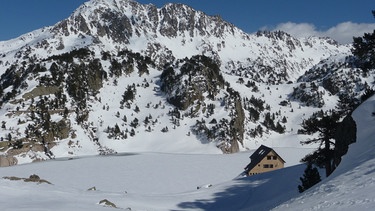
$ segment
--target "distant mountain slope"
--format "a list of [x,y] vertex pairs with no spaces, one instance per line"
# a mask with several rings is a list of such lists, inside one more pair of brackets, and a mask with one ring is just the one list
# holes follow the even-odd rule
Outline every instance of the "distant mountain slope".
[[[131,0],[118,0],[110,2],[101,0],[95,0],[86,3],[76,10],[69,18],[58,23],[54,26],[35,31],[10,41],[1,42],[3,63],[11,63],[17,60],[21,61],[31,57],[44,58],[48,55],[59,54],[87,46],[95,47],[95,51],[119,51],[126,49],[141,53],[149,57],[160,67],[175,60],[199,54],[204,54],[210,56],[221,62],[222,66],[231,71],[247,69],[238,74],[258,79],[265,82],[278,83],[290,80],[294,81],[301,73],[324,58],[343,52],[348,52],[349,48],[338,44],[331,39],[311,38],[298,40],[283,32],[247,34],[216,16],[208,16],[185,5],[179,4],[168,4],[159,9],[152,5],[143,5]],[[255,72],[260,72],[255,76],[250,76]]]

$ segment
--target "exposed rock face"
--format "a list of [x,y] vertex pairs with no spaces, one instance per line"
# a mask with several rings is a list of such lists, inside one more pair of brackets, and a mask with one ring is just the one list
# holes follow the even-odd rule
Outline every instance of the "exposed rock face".
[[174,69],[170,66],[164,70],[161,76],[162,90],[168,94],[168,101],[181,110],[185,110],[197,100],[200,101],[204,101],[204,94],[206,94],[208,99],[214,99],[216,96],[224,86],[224,79],[217,64],[210,58],[203,56],[195,56],[189,60],[181,61],[185,63],[178,69]]
[[0,156],[0,167],[6,167],[10,166],[17,165],[17,161],[18,162],[16,158],[12,156]]
[[105,31],[105,34],[116,42],[123,43],[128,43],[128,38],[132,36],[132,28],[131,23],[127,16],[119,13],[116,13],[112,11],[107,11],[101,15],[101,19],[102,19],[106,22],[110,23],[110,24],[106,26],[98,25],[101,30],[101,31]]
[[54,94],[58,92],[59,90],[59,88],[55,86],[48,87],[44,86],[39,86],[41,87],[36,87],[36,88],[29,92],[24,94],[22,97],[26,100],[28,100],[37,97],[45,95]]
[[12,181],[16,181],[23,180],[25,182],[32,182],[40,184],[44,183],[49,184],[53,184],[48,181],[40,178],[38,175],[34,174],[32,175],[30,175],[29,178],[21,178],[13,176],[7,177],[3,177],[3,179],[7,179]]
[[117,208],[117,207],[114,203],[109,201],[110,200],[104,199],[100,201],[99,204],[104,206],[113,208]]
[[239,147],[238,143],[244,144],[243,143],[244,135],[245,131],[244,127],[245,115],[241,102],[241,99],[239,95],[238,95],[234,105],[235,115],[231,122],[233,138],[231,142],[231,145],[229,149],[226,149],[228,153],[232,153],[237,152],[239,151]]
[[[160,32],[163,36],[172,37],[176,37],[185,33],[188,33],[191,37],[195,37],[196,35],[203,36],[212,36],[219,37],[223,36],[225,32],[229,32],[234,34],[234,26],[224,21],[218,16],[210,17],[205,15],[201,12],[195,10],[185,5],[181,4],[168,4],[160,10]],[[209,25],[211,24],[215,26],[211,28]]]
[[355,143],[356,141],[356,135],[357,129],[356,124],[354,120],[351,115],[347,115],[339,125],[336,131],[335,138],[335,149],[334,154],[336,167],[340,162],[341,160],[341,157],[347,153],[350,144]]
[[[215,141],[220,149],[225,153],[239,152],[239,143],[243,145],[244,131],[244,124],[245,116],[239,93],[232,89],[222,76],[218,65],[213,59],[203,56],[194,56],[193,58],[180,61],[173,65],[166,67],[161,76],[162,89],[167,95],[168,102],[175,106],[180,110],[185,111],[184,116],[193,116],[197,115],[201,112],[206,113],[208,117],[214,114],[215,104],[206,105],[205,101],[210,101],[220,103],[228,110],[229,119],[223,118],[220,122],[214,121],[207,125],[204,120],[198,122],[193,128],[194,134],[201,138],[203,142],[210,141]],[[221,98],[219,95],[223,95]]]

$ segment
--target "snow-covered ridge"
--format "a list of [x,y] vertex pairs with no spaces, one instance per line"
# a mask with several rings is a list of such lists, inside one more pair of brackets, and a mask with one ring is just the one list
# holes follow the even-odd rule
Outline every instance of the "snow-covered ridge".
[[[328,39],[317,38],[299,39],[294,38],[282,32],[270,33],[247,34],[233,25],[223,20],[218,16],[209,16],[186,5],[180,4],[168,4],[161,8],[157,8],[151,4],[146,5],[140,4],[135,1],[121,0],[112,1],[92,0],[82,5],[68,18],[58,23],[54,26],[45,29],[25,41],[26,34],[15,40],[2,42],[2,46],[6,46],[7,51],[0,52],[6,56],[2,59],[4,64],[8,61],[13,64],[15,55],[7,52],[20,50],[26,52],[26,46],[31,48],[30,57],[34,54],[38,57],[46,57],[38,49],[44,48],[50,55],[60,54],[83,46],[100,46],[101,50],[117,51],[125,48],[149,56],[155,60],[160,67],[167,63],[172,62],[174,58],[179,59],[199,54],[209,55],[220,61],[223,67],[229,71],[241,68],[253,72],[259,72],[264,81],[274,83],[285,82],[289,80],[294,81],[305,71],[321,60],[342,52],[349,52],[349,47],[340,45]],[[271,75],[263,70],[272,68],[275,74]],[[278,77],[275,81],[274,76]]]

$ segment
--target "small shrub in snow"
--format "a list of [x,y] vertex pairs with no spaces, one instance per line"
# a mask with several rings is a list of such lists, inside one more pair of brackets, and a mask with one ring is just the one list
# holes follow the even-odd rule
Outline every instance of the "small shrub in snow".
[[96,187],[94,186],[90,188],[89,187],[88,191],[96,191]]
[[165,127],[160,131],[164,133],[165,133],[169,131],[167,126]]
[[113,203],[106,199],[104,199],[100,201],[99,204],[105,206],[116,208],[118,207]]
[[197,186],[197,189],[203,189],[201,188],[206,189],[212,187],[212,184],[207,184],[205,185]]

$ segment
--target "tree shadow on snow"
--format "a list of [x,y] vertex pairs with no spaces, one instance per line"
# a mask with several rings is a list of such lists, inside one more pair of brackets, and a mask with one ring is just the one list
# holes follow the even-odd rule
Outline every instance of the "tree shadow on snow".
[[298,186],[300,182],[299,178],[303,173],[305,165],[299,165],[267,173],[246,177],[234,179],[231,183],[225,183],[214,188],[215,191],[208,189],[201,190],[206,191],[205,195],[205,199],[197,199],[194,201],[183,202],[177,205],[182,209],[191,210],[213,210],[218,211],[223,210],[256,210],[258,211],[269,210],[294,197],[299,194],[297,186]]

